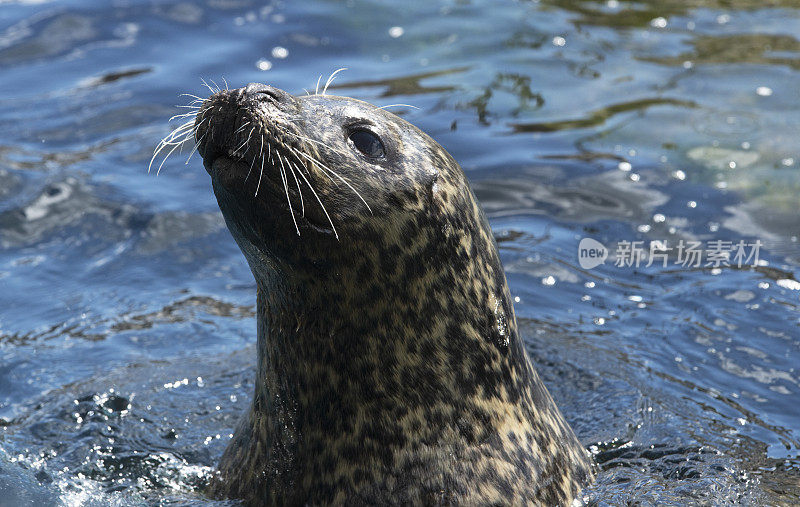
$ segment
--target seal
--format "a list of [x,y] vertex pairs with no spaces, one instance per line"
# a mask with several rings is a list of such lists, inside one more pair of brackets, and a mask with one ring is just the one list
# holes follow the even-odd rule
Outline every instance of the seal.
[[439,145],[419,129],[388,111],[355,99],[321,94],[297,96],[261,83],[218,92],[201,103],[191,130],[228,228],[246,258],[257,283],[257,372],[253,402],[221,459],[211,492],[214,496],[242,499],[246,505],[353,504],[520,504],[568,505],[593,474],[590,457],[565,421],[530,362],[520,338],[506,280],[492,231],[458,163]]

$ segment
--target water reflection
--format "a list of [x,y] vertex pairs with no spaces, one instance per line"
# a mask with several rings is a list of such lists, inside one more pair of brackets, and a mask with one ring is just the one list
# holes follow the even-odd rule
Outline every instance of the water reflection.
[[754,0],[609,0],[539,0],[542,4],[580,15],[573,21],[578,25],[594,25],[620,28],[647,27],[653,25],[653,20],[690,16],[698,9],[708,9],[721,11],[723,17],[725,12],[744,11],[769,7],[780,7],[792,9],[797,7],[797,0],[773,0],[766,2]]
[[800,41],[790,35],[756,34],[738,34],[734,35],[696,35],[689,41],[693,48],[678,55],[666,57],[648,56],[639,56],[641,60],[668,65],[683,66],[687,61],[696,64],[734,64],[739,63],[773,65],[784,65],[794,69],[800,68]]
[[333,84],[328,88],[332,90],[339,88],[353,89],[369,87],[375,87],[384,89],[378,97],[387,97],[407,95],[430,94],[439,94],[447,92],[451,92],[457,88],[452,85],[426,85],[422,83],[422,80],[443,76],[465,72],[469,68],[465,67],[456,67],[453,68],[410,75],[405,75],[387,79],[373,80],[350,81],[344,84]]
[[551,132],[561,130],[567,130],[580,129],[601,126],[609,119],[619,114],[635,111],[640,111],[655,106],[667,105],[688,108],[697,108],[697,103],[687,100],[664,98],[651,98],[610,105],[590,112],[587,117],[579,119],[555,121],[538,123],[509,123],[514,133],[539,132]]

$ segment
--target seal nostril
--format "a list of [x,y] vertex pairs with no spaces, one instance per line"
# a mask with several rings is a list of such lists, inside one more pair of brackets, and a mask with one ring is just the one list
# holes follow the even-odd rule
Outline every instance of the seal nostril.
[[274,103],[279,103],[279,96],[271,90],[262,90],[255,93],[255,98],[262,101],[266,100],[266,101]]
[[260,102],[263,101],[269,102],[275,104],[281,102],[285,93],[273,87],[259,83],[249,83],[243,90],[245,96]]

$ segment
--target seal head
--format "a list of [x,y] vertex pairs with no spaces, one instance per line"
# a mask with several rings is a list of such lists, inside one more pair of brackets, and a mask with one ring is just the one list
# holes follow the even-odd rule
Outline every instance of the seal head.
[[[383,230],[402,220],[404,215],[415,212],[441,174],[430,164],[431,158],[446,157],[446,165],[455,164],[441,147],[431,152],[417,141],[421,132],[395,115],[364,102],[341,97],[316,95],[297,98],[279,89],[253,83],[243,89],[221,92],[208,100],[197,116],[196,135],[205,166],[211,176],[220,205],[237,240],[245,238],[253,247],[289,262],[329,261],[330,248],[341,250],[346,243],[351,248],[364,228]],[[236,212],[225,211],[235,206]]]
[[530,362],[518,334],[514,311],[492,232],[457,162],[431,138],[396,115],[356,99],[324,95],[294,96],[272,87],[253,83],[241,89],[218,92],[203,103],[195,122],[196,139],[226,223],[249,263],[258,287],[258,363],[254,401],[222,458],[212,493],[242,499],[249,505],[351,503],[359,504],[438,503],[535,503],[567,506],[592,475],[589,456],[564,420]]

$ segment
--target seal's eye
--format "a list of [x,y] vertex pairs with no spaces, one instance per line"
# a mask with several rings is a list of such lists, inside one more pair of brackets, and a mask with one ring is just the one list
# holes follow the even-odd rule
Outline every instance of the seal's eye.
[[374,158],[383,158],[385,155],[384,147],[379,137],[368,130],[364,129],[357,129],[350,133],[349,139],[358,150],[367,157]]

